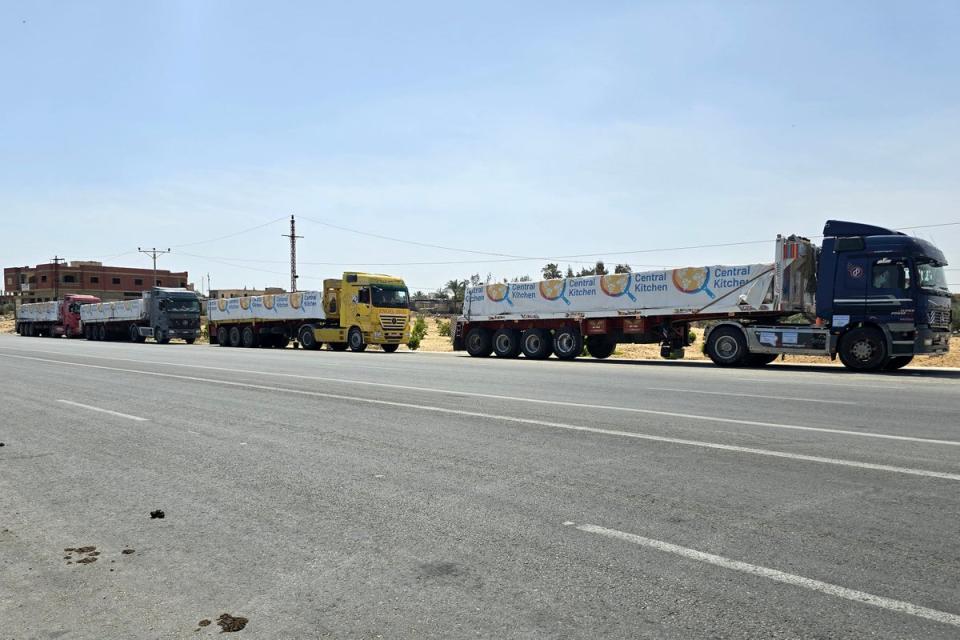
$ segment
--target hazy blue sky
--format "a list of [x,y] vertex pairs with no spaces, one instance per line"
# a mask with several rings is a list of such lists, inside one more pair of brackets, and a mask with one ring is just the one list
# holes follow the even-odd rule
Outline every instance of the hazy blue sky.
[[[775,237],[777,232],[817,235],[830,216],[899,227],[960,220],[960,2],[520,2],[436,3],[206,2],[39,2],[7,0],[0,5],[0,209],[3,265],[34,264],[58,254],[74,260],[104,258],[154,245],[176,249],[160,265],[212,276],[214,287],[288,285],[284,221],[222,241],[183,246],[298,213],[301,262],[352,263],[341,265],[301,264],[301,289],[362,263],[470,261],[474,263],[365,267],[404,276],[412,288],[428,288],[476,272],[503,277],[537,273],[542,262],[481,262],[489,257],[371,239],[309,223],[306,217],[429,243],[524,256],[598,253],[609,262],[667,265],[771,261],[772,244],[620,256],[612,252]],[[923,230],[960,268],[960,226]],[[108,261],[131,266],[150,264],[146,257],[131,252]]]

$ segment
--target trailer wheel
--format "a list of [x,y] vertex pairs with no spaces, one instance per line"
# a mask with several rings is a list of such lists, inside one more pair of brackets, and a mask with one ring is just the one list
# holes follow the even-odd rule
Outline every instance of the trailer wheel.
[[241,333],[239,328],[235,325],[230,327],[229,332],[229,343],[231,347],[239,347],[241,344]]
[[838,351],[842,363],[848,368],[860,371],[870,371],[882,369],[887,357],[886,341],[883,334],[877,329],[870,327],[858,327],[848,332],[841,338]]
[[551,355],[552,349],[552,340],[549,331],[544,329],[529,329],[523,332],[521,340],[521,350],[525,357],[538,360],[547,359]]
[[599,359],[604,359],[612,355],[616,348],[617,344],[616,340],[607,335],[594,335],[586,337],[586,347],[589,354],[593,357]]
[[342,352],[347,350],[349,344],[342,342],[337,342],[333,343],[329,343],[331,350],[338,352]]
[[501,358],[517,358],[520,354],[520,332],[513,329],[502,328],[495,332],[492,339],[492,347],[494,355]]
[[298,332],[298,340],[303,349],[312,350],[318,349],[320,345],[317,343],[314,331],[314,327],[310,325],[302,325]]
[[139,333],[136,325],[131,324],[128,329],[128,333],[130,342],[138,342],[139,338]]
[[107,341],[107,334],[106,327],[103,323],[97,327],[97,339],[100,341]]
[[469,355],[475,357],[488,357],[491,353],[493,349],[490,331],[482,327],[474,327],[468,331],[465,340],[465,348]]
[[384,352],[391,353],[396,352],[400,345],[398,344],[381,344],[381,348]]
[[729,367],[734,366],[740,366],[746,362],[748,354],[747,343],[742,331],[738,328],[727,326],[722,326],[711,331],[706,346],[707,354],[712,361],[719,366]]
[[225,347],[229,346],[229,331],[226,326],[221,326],[217,328],[216,336],[219,346]]
[[558,359],[565,360],[572,360],[578,357],[582,353],[583,347],[583,337],[578,327],[564,327],[555,332],[553,338],[553,350]]
[[362,331],[357,327],[352,327],[348,333],[348,343],[352,351],[357,352],[361,352],[365,350],[367,346],[364,341]]
[[184,338],[185,343],[189,345],[191,345],[195,343],[196,339],[195,337],[190,337],[188,338]]
[[914,356],[910,355],[911,356],[892,356],[882,368],[887,371],[892,371],[900,369],[908,365],[912,361]]
[[246,325],[241,332],[241,343],[244,348],[252,348],[257,346],[257,336],[252,327]]

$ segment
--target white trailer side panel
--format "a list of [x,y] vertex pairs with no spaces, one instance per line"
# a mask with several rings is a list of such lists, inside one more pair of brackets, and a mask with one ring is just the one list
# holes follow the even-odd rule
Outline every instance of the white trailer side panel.
[[293,293],[218,299],[209,301],[207,309],[209,322],[238,322],[242,321],[261,322],[294,320],[311,321],[324,320],[325,316],[322,305],[322,291],[304,291]]
[[31,303],[22,305],[17,312],[17,317],[19,321],[42,322],[57,322],[59,318],[60,303],[56,301],[48,301],[50,302]]
[[721,265],[549,280],[534,282],[499,283],[470,288],[465,297],[463,312],[467,319],[474,321],[505,318],[542,318],[632,316],[709,314],[765,310],[773,310],[776,303],[773,286],[775,271],[774,264],[752,264],[735,266]]
[[105,302],[82,305],[80,309],[81,320],[85,323],[122,322],[138,321],[144,319],[147,314],[146,300],[141,299],[123,301]]

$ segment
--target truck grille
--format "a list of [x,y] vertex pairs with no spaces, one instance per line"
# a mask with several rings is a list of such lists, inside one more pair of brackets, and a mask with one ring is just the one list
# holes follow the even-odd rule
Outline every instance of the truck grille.
[[927,317],[928,324],[932,327],[939,328],[949,328],[951,320],[951,310],[928,310]]
[[407,320],[406,316],[400,315],[380,315],[380,321],[381,325],[384,330],[401,330],[405,328]]

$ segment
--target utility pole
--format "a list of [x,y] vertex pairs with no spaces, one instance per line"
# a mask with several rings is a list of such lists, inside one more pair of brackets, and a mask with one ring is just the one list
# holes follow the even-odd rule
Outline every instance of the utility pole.
[[54,256],[51,260],[54,265],[54,300],[57,301],[59,300],[59,285],[60,281],[59,268],[60,264],[64,264],[66,261],[65,259],[58,256]]
[[171,249],[161,250],[156,249],[155,247],[147,250],[138,247],[138,252],[146,254],[151,256],[153,261],[153,281],[150,288],[156,287],[157,277],[157,266],[156,268],[157,257],[160,255],[171,253]]
[[211,291],[210,276],[209,271],[206,275],[207,279],[207,297],[210,298],[211,296]]
[[303,236],[297,236],[295,229],[295,220],[294,215],[290,215],[290,234],[282,234],[282,236],[290,238],[290,273],[291,279],[290,292],[297,292],[297,280],[298,276],[296,270],[296,238],[303,238]]

